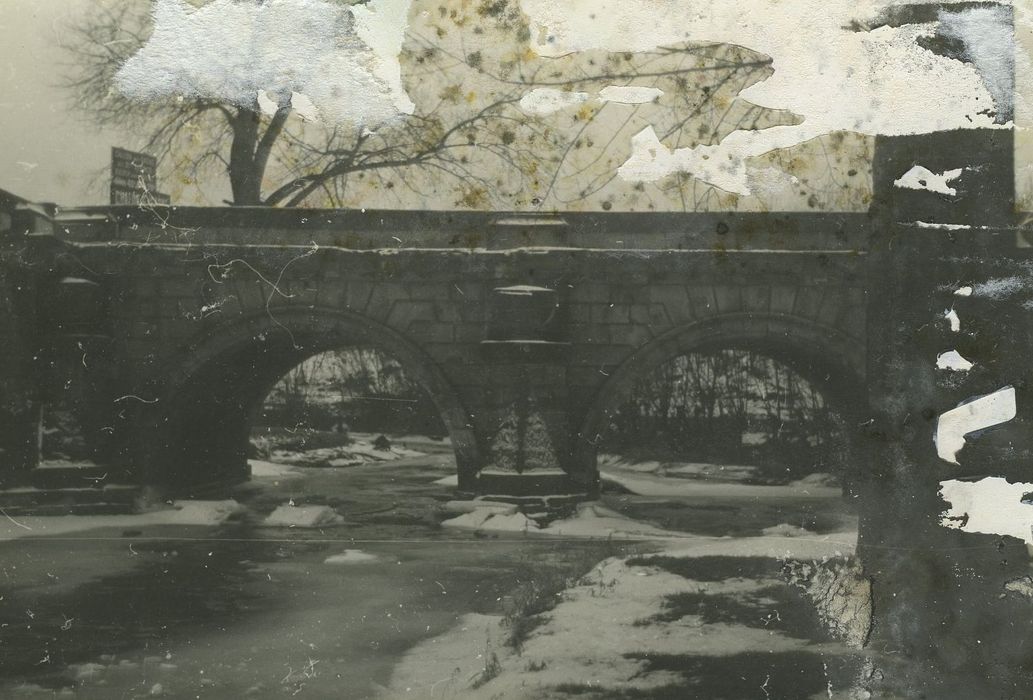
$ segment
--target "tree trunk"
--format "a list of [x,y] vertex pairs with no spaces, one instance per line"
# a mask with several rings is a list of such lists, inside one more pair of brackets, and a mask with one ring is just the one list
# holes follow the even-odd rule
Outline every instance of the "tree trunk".
[[260,122],[260,117],[256,104],[255,109],[239,108],[232,122],[233,136],[230,151],[230,157],[228,166],[234,206],[254,206],[261,205],[261,184],[263,173],[259,172],[256,166],[256,152]]

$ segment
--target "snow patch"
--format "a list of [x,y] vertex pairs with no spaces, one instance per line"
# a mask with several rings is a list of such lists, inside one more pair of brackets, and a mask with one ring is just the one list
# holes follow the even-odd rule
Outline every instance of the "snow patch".
[[973,295],[979,297],[985,297],[993,299],[1001,299],[1010,296],[1030,287],[1029,281],[1017,276],[1011,276],[1009,277],[991,279],[974,285],[973,290]]
[[487,512],[506,515],[512,514],[517,512],[517,506],[509,503],[474,499],[476,500],[458,500],[446,502],[441,508],[448,513],[461,514],[475,512]]
[[325,467],[344,468],[411,457],[423,456],[422,452],[398,446],[392,446],[388,449],[379,449],[367,441],[358,440],[347,445],[311,449],[302,451],[277,449],[271,452],[270,457],[281,463],[306,467]]
[[314,528],[338,525],[344,522],[344,519],[331,508],[324,505],[306,505],[298,506],[287,504],[277,507],[261,524],[268,527]]
[[453,487],[458,487],[458,475],[452,474],[435,480],[431,483],[438,485]]
[[518,512],[499,512],[491,508],[480,508],[445,521],[440,524],[446,527],[479,531],[502,532],[528,532],[538,530],[539,526],[535,521]]
[[1012,420],[1016,415],[1015,391],[1013,387],[1005,387],[991,394],[976,398],[946,412],[939,416],[934,439],[938,456],[946,461],[959,465],[957,454],[965,445],[965,437],[970,434]]
[[1004,586],[1005,591],[1016,593],[1028,598],[1033,598],[1033,577],[1029,576],[1024,576],[1006,582]]
[[866,577],[857,561],[837,558],[831,560],[816,562],[793,561],[788,563],[789,582],[805,591],[814,603],[822,623],[828,630],[854,648],[863,648],[867,641],[872,627],[873,597],[871,580]]
[[219,501],[197,501],[185,500],[175,501],[172,506],[129,515],[85,515],[0,517],[0,542],[26,537],[63,535],[78,533],[99,528],[131,528],[157,525],[218,526],[247,512],[247,508],[233,499]]
[[784,485],[764,485],[746,484],[665,477],[642,473],[626,472],[614,468],[610,468],[600,474],[601,479],[618,485],[636,495],[656,497],[697,497],[774,498],[799,497],[806,498],[839,498],[842,492],[837,480],[829,475],[809,475],[803,479]]
[[786,523],[781,523],[777,525],[768,527],[762,529],[762,534],[766,536],[799,537],[815,534],[804,528]]
[[236,501],[231,499],[217,501],[208,501],[194,500],[174,501],[172,511],[163,510],[155,513],[163,522],[173,524],[206,525],[213,525],[220,524],[247,511],[247,508]]
[[343,553],[329,556],[324,560],[324,564],[333,565],[349,565],[370,563],[379,561],[379,557],[373,554],[367,553],[357,549],[346,549]]
[[499,645],[498,653],[502,654],[501,643],[507,632],[502,628],[503,617],[472,613],[461,615],[456,625],[443,635],[421,642],[405,653],[392,672],[389,685],[379,697],[388,698],[406,697],[436,699],[466,697],[462,691],[472,679],[482,676],[494,645]]
[[693,537],[684,548],[666,550],[655,556],[665,556],[689,559],[703,557],[766,557],[778,559],[817,560],[850,556],[856,551],[857,531],[845,531],[829,535],[801,535],[797,537],[786,537],[779,535],[734,538],[726,537]]
[[801,478],[790,482],[788,485],[795,489],[819,487],[841,490],[841,482],[840,478],[833,474],[822,472],[816,472],[807,475]]
[[987,477],[977,481],[948,480],[940,482],[940,495],[950,506],[942,515],[941,524],[945,527],[965,532],[1009,536],[1022,540],[1033,546],[1033,505],[1026,499],[1033,491],[1033,483],[1011,483],[1000,477]]
[[665,530],[624,516],[597,503],[582,503],[577,506],[575,514],[568,518],[554,521],[548,526],[540,530],[542,534],[570,537],[637,539],[646,538],[660,538],[664,539],[690,537],[687,533]]
[[[540,618],[542,622],[522,644],[519,653],[502,645],[507,633],[501,617],[463,616],[459,625],[440,637],[424,641],[408,651],[394,669],[385,697],[512,698],[554,697],[556,685],[578,685],[590,689],[614,689],[644,695],[682,679],[668,671],[649,671],[640,659],[644,655],[691,655],[701,657],[724,657],[751,652],[766,654],[807,649],[811,643],[765,627],[722,622],[706,623],[701,616],[688,614],[674,620],[661,619],[671,597],[681,594],[727,596],[751,595],[773,584],[772,580],[734,578],[721,581],[695,581],[647,564],[629,565],[623,557],[603,560],[576,585],[560,593],[558,604]],[[745,540],[735,538],[701,538],[683,551],[686,556],[751,556],[729,546]],[[788,541],[808,559],[833,556],[834,548],[815,546],[816,538],[747,538],[776,544],[762,550],[783,551]],[[854,608],[839,610],[833,603],[829,615],[841,613],[844,621]],[[490,658],[495,671],[490,675],[483,673]],[[664,551],[656,556],[680,556],[680,551]],[[762,547],[751,545],[743,549],[761,551]],[[860,596],[851,596],[850,603],[860,602]]]
[[273,479],[288,478],[295,478],[303,476],[296,469],[288,465],[278,463],[259,460],[249,460],[249,464],[252,478],[269,478]]

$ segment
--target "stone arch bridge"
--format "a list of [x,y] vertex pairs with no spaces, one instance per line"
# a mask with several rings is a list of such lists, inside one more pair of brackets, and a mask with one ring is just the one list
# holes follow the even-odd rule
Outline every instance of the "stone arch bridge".
[[[1003,289],[995,280],[1028,280],[1033,264],[1022,216],[1015,213],[1011,132],[974,130],[878,140],[872,174],[873,196],[869,210],[855,213],[555,214],[104,207],[64,210],[0,196],[0,389],[0,473],[6,486],[25,484],[37,465],[40,406],[70,395],[98,461],[112,473],[181,493],[246,477],[247,424],[258,402],[284,372],[310,354],[352,343],[373,344],[396,356],[436,400],[455,445],[461,491],[525,500],[587,498],[596,492],[595,444],[600,431],[635,379],[665,360],[694,349],[755,348],[784,361],[817,384],[848,419],[862,480],[860,552],[868,575],[877,580],[876,607],[883,643],[914,658],[939,659],[946,667],[1021,662],[1024,636],[1000,633],[1025,610],[1000,590],[1029,560],[1022,543],[944,528],[938,482],[995,475],[1028,481],[1033,449],[1028,349],[1033,342],[1032,301],[1016,293],[956,295],[958,288]],[[1016,389],[1017,417],[987,433],[968,436],[958,465],[938,459],[933,440],[938,416],[964,401],[1007,385]],[[893,185],[917,164],[935,173],[961,168],[954,195]],[[936,356],[952,348],[975,364],[964,374],[937,371]],[[952,630],[1001,644],[940,643]],[[983,607],[978,620],[961,613],[973,600]]]
[[[357,343],[374,345],[397,357],[434,398],[452,437],[462,491],[513,497],[588,496],[596,491],[595,444],[611,413],[636,380],[654,366],[693,349],[730,347],[761,350],[786,362],[821,387],[832,404],[859,423],[873,412],[866,382],[885,345],[900,342],[887,310],[900,302],[882,299],[891,268],[882,263],[903,231],[913,255],[917,244],[947,237],[973,220],[984,233],[1013,224],[982,203],[1012,200],[1003,174],[1010,165],[1009,140],[976,131],[881,141],[873,174],[876,196],[871,210],[862,213],[560,214],[103,207],[57,211],[20,204],[6,242],[7,323],[3,371],[9,407],[3,436],[8,481],[34,467],[34,406],[66,394],[77,408],[97,460],[132,480],[182,492],[246,477],[247,425],[265,394],[288,369],[316,352]],[[961,194],[947,202],[935,192],[903,192],[891,182],[914,163],[953,167],[945,139],[988,162],[980,180],[959,183]],[[981,234],[965,251],[1014,249],[1014,235]],[[959,247],[940,243],[933,254],[941,258]]]
[[513,215],[435,214],[179,209],[158,223],[152,210],[106,209],[62,217],[53,252],[54,271],[39,285],[64,301],[48,311],[63,348],[49,348],[57,382],[80,384],[101,458],[134,477],[180,491],[245,476],[248,420],[276,381],[295,364],[317,352],[356,343],[375,345],[399,359],[436,401],[455,446],[461,490],[514,496],[587,495],[595,491],[594,439],[622,392],[649,367],[689,350],[716,346],[762,348],[777,354],[836,393],[846,409],[859,396],[865,371],[864,244],[859,217],[801,216],[694,217],[687,228],[681,217],[662,215],[525,217]]

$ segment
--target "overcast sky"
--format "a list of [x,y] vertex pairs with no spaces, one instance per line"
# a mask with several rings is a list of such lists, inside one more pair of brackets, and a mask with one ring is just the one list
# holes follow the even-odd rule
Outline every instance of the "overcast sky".
[[67,91],[58,87],[64,58],[60,48],[62,24],[90,7],[91,0],[0,0],[0,34],[3,48],[0,57],[0,105],[3,111],[0,134],[0,188],[34,201],[54,201],[64,204],[105,203],[108,197],[106,167],[110,159],[110,148],[115,145],[131,147],[139,145],[132,135],[101,131],[84,120],[78,119],[69,106]]

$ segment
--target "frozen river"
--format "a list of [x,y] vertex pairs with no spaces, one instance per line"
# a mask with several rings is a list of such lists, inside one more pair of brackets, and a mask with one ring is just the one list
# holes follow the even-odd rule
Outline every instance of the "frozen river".
[[[0,545],[0,697],[146,698],[427,697],[425,687],[412,696],[390,683],[398,664],[414,647],[423,648],[473,614],[503,616],[529,591],[552,597],[557,584],[576,579],[606,557],[650,551],[654,545],[472,532],[440,528],[442,503],[452,497],[452,489],[436,482],[454,469],[450,455],[434,454],[357,467],[284,469],[256,479],[232,495],[249,510],[242,520],[217,526],[148,523],[137,519],[84,519],[80,528],[51,536],[26,536]],[[783,497],[764,503],[734,496],[717,498],[704,492],[673,499],[612,494],[605,499],[611,508],[661,526],[711,536],[748,536],[784,521],[794,507],[798,523],[820,529],[839,525],[845,516],[840,501],[807,499],[793,505]],[[287,502],[331,506],[346,522],[327,528],[262,528],[262,517]],[[805,656],[792,661],[821,685],[822,661]],[[502,643],[479,628],[469,630],[473,648],[487,650]],[[743,604],[728,599],[718,605],[739,611]],[[795,603],[787,598],[778,602],[783,614]],[[439,668],[443,681],[455,668]],[[704,598],[692,605],[714,606]]]
[[[615,544],[602,553],[599,544],[561,542],[515,536],[495,538],[437,527],[436,506],[451,495],[451,489],[432,483],[450,470],[449,458],[432,456],[349,469],[301,469],[285,478],[259,480],[236,498],[261,513],[290,498],[299,503],[329,503],[347,519],[344,525],[322,529],[268,528],[242,523],[211,527],[164,525],[93,528],[51,537],[28,537],[0,544],[0,696],[101,698],[164,697],[368,697],[387,684],[393,665],[407,649],[454,626],[463,613],[501,613],[508,595],[534,580],[581,575],[597,560],[624,550]],[[323,561],[348,550],[363,552],[335,565]]]

